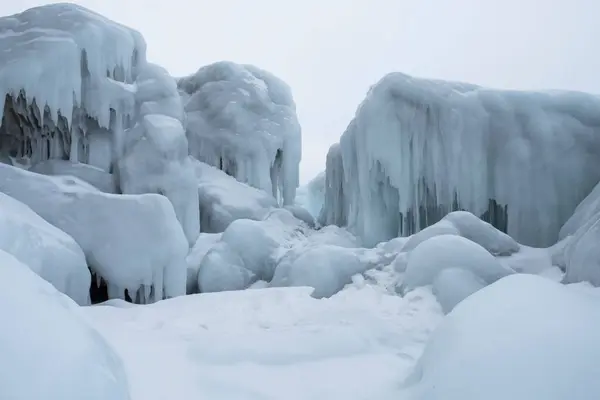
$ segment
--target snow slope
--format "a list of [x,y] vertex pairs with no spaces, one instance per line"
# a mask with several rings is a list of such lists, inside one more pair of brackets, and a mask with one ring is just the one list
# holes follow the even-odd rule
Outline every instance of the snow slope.
[[487,218],[498,227],[507,226],[508,234],[520,243],[537,246],[549,246],[556,242],[560,228],[572,214],[576,207],[600,180],[600,99],[596,96],[572,92],[524,92],[491,90],[465,84],[419,79],[393,72],[372,87],[340,141],[328,163],[324,220],[329,223],[346,224],[370,246],[396,236],[411,234],[437,221],[449,211],[459,208]]
[[49,399],[72,400],[130,400],[128,382],[121,361],[101,335],[87,324],[81,308],[31,271],[10,254],[0,250],[0,314],[3,318],[0,335],[0,398],[8,400],[28,400]]
[[240,181],[272,194],[286,205],[293,204],[299,181],[299,164],[301,157],[301,133],[290,88],[276,76],[253,66],[222,61],[200,68],[195,74],[179,79],[178,86],[185,100],[185,110],[187,114],[187,133],[190,146],[190,154],[199,160],[218,168]]
[[145,306],[126,307],[96,306],[84,310],[97,328],[115,348],[124,361],[131,387],[132,400],[197,399],[225,400],[280,399],[298,400],[353,399],[379,399],[384,394],[395,393],[401,378],[407,374],[432,331],[441,319],[441,311],[430,292],[422,290],[403,298],[385,294],[375,287],[367,286],[361,289],[351,288],[327,300],[317,300],[309,296],[310,290],[306,288],[261,289],[185,296]]

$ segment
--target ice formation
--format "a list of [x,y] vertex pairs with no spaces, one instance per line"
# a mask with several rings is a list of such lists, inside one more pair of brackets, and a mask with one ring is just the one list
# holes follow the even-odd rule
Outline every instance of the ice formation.
[[111,173],[92,165],[76,162],[72,162],[64,160],[50,159],[32,165],[28,170],[37,173],[54,176],[74,176],[102,191],[108,193],[116,193],[116,185],[114,177]]
[[197,282],[199,292],[203,293],[246,289],[251,283],[255,281],[255,274],[246,268],[244,262],[238,253],[234,250],[225,242],[220,242],[210,249],[202,259],[198,272]]
[[576,207],[600,179],[600,99],[595,96],[573,92],[524,92],[489,90],[472,85],[413,78],[399,73],[388,75],[372,87],[340,141],[330,152],[326,174],[326,192],[323,222],[346,224],[370,246],[399,235],[406,236],[436,222],[450,211],[462,209],[482,217],[523,244],[548,247],[556,242],[560,228],[572,214]]
[[6,156],[29,158],[33,163],[49,159],[68,159],[92,164],[108,170],[112,161],[111,146],[112,139],[111,132],[118,131],[134,112],[134,103],[131,84],[134,80],[136,68],[145,61],[146,45],[140,34],[82,7],[71,4],[52,4],[30,9],[22,13],[0,19],[0,84],[2,119],[0,130],[0,150]]
[[272,194],[285,205],[293,204],[299,180],[299,164],[301,156],[301,131],[295,111],[295,105],[289,87],[281,80],[269,73],[253,66],[236,64],[231,62],[220,62],[200,68],[195,74],[178,80],[178,86],[185,100],[185,110],[187,114],[187,132],[190,148],[190,154],[199,160],[221,169],[238,180]]
[[325,172],[321,172],[307,184],[298,188],[296,195],[296,203],[304,208],[312,215],[315,220],[318,220],[324,202],[325,194]]
[[198,285],[198,272],[201,264],[205,256],[221,238],[222,234],[220,233],[201,233],[198,237],[196,242],[186,257],[187,273],[187,286],[186,290],[187,294],[191,294],[198,293],[199,290]]
[[163,196],[154,194],[132,195],[118,195],[104,193],[73,177],[52,177],[38,174],[0,163],[0,191],[5,193],[27,205],[40,216],[75,239],[84,251],[88,264],[98,279],[102,278],[108,284],[108,293],[111,298],[124,298],[126,289],[133,301],[146,302],[185,294],[186,265],[185,258],[188,252],[187,241],[170,202]]
[[81,308],[31,271],[10,254],[0,250],[0,314],[3,318],[0,336],[0,398],[15,400],[50,399],[73,400],[130,400],[129,385],[121,360],[101,335],[87,324]]
[[203,162],[193,160],[196,177],[200,206],[201,227],[203,232],[215,233],[224,232],[232,222],[238,219],[262,220],[268,215],[271,209],[277,206],[277,202],[270,194],[238,181],[224,172]]
[[522,274],[505,278],[481,290],[459,304],[445,319],[433,335],[415,369],[406,382],[407,390],[398,397],[413,400],[475,400],[534,399],[557,400],[571,399],[590,400],[596,399],[600,390],[600,381],[596,378],[600,367],[600,347],[597,340],[600,335],[600,297],[555,283],[537,276]]
[[49,223],[24,204],[0,192],[0,249],[12,255],[42,278],[49,282],[59,291],[67,295],[80,305],[89,305],[89,290],[91,282],[91,277],[83,251],[72,237]]
[[468,297],[486,286],[486,282],[469,270],[461,268],[452,267],[444,269],[436,276],[432,284],[432,291],[446,314],[453,310],[455,306]]

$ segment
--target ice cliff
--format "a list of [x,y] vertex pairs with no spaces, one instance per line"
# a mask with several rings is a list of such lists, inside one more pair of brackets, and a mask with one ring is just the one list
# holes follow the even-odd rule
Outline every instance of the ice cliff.
[[473,85],[413,78],[400,73],[391,73],[372,87],[337,145],[331,149],[327,162],[325,203],[321,220],[326,223],[346,224],[369,245],[400,235],[406,236],[436,222],[449,211],[463,209],[482,217],[524,244],[546,246],[556,243],[560,229],[583,199],[600,179],[600,99],[595,96],[573,92],[525,92],[490,90]]

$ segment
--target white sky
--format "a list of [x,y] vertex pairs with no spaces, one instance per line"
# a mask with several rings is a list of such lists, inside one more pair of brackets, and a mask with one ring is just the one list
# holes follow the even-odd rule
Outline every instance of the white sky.
[[[148,58],[168,69],[172,75],[179,76],[194,72],[201,66],[220,60],[254,64],[279,76],[292,87],[303,129],[303,161],[301,167],[301,181],[305,182],[324,169],[326,153],[330,145],[338,140],[370,86],[388,72],[399,71],[419,76],[463,81],[501,88],[532,89],[548,88],[581,90],[600,93],[600,0],[240,0],[80,0],[75,2],[140,31],[148,43]],[[6,15],[49,2],[30,0],[0,0],[0,15]]]

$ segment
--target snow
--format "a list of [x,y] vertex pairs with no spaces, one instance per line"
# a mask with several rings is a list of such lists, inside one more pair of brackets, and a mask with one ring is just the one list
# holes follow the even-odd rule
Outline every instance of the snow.
[[89,304],[89,289],[91,281],[91,276],[86,263],[85,256],[82,250],[72,237],[47,222],[24,204],[0,192],[0,249],[4,252],[9,253],[41,277],[52,284],[59,291],[67,295],[80,305]]
[[[86,132],[99,128],[114,128],[116,123],[135,112],[131,84],[137,67],[145,62],[146,50],[145,42],[139,33],[77,5],[62,3],[33,8],[18,14],[0,19],[0,93],[9,94],[12,100],[10,106],[27,120],[26,126],[7,119],[6,133],[15,138],[13,150],[18,151],[19,144],[28,143],[32,147],[22,146],[21,156],[31,157],[36,160],[68,156],[73,162],[85,157]],[[4,110],[4,94],[0,101],[0,110]]]
[[53,177],[37,174],[0,163],[0,191],[22,202],[47,221],[71,236],[84,251],[88,264],[94,273],[108,283],[109,296],[122,298],[126,289],[134,300],[138,297],[143,302],[185,294],[186,265],[185,260],[188,250],[186,238],[176,218],[172,205],[165,197],[155,194],[133,195],[117,195],[103,193],[76,178],[68,177]]
[[463,237],[452,235],[440,235],[428,239],[417,246],[408,256],[408,263],[404,277],[404,287],[406,291],[418,287],[432,284],[440,272],[449,268],[459,268],[469,271],[489,285],[502,277],[515,273],[512,269],[502,264],[481,246]]
[[221,242],[211,247],[203,258],[198,269],[197,280],[198,291],[203,293],[246,289],[255,279],[255,274],[246,268],[244,262],[238,253],[234,250],[225,242]]
[[201,229],[205,232],[217,233],[225,231],[232,222],[238,219],[262,220],[267,216],[272,208],[278,206],[275,198],[265,192],[240,182],[220,170],[200,161],[194,160],[194,164],[200,204]]
[[316,399],[379,399],[384,394],[397,393],[399,383],[419,356],[429,336],[442,318],[442,313],[430,291],[422,290],[413,292],[404,298],[388,295],[371,286],[350,288],[329,299],[319,300],[310,297],[310,288],[274,288],[192,295],[132,308],[97,306],[84,310],[97,328],[115,348],[124,361],[130,383],[132,399],[157,400],[176,398],[221,399]]
[[178,81],[178,86],[183,95],[187,117],[187,133],[190,146],[190,154],[199,160],[218,168],[240,181],[271,194],[285,205],[293,204],[299,181],[299,164],[301,157],[301,130],[296,116],[295,105],[289,87],[281,80],[269,73],[250,65],[243,65],[222,61],[200,68],[196,73]]
[[596,399],[600,389],[600,382],[597,378],[600,368],[600,346],[598,340],[600,333],[600,297],[581,290],[574,290],[540,277],[525,274],[507,277],[483,289],[466,299],[449,314],[433,335],[415,369],[406,382],[406,392],[397,398],[432,400],[476,400],[533,399],[556,400],[574,399],[587,400]]
[[15,400],[50,399],[73,400],[130,400],[127,377],[121,360],[102,336],[87,324],[82,309],[48,283],[30,271],[28,267],[6,252],[0,250],[0,314],[3,318],[0,336],[0,398]]
[[113,175],[97,167],[79,162],[74,163],[69,161],[53,159],[40,162],[35,164],[29,168],[29,171],[52,176],[60,175],[65,176],[74,176],[102,191],[108,193],[116,193],[115,181]]
[[472,294],[483,288],[488,284],[468,269],[454,268],[445,268],[436,276],[432,284],[432,291],[446,314],[453,310],[455,306]]
[[187,273],[187,286],[186,293],[189,294],[198,293],[199,290],[198,285],[198,272],[203,259],[209,251],[221,238],[222,233],[201,233],[198,237],[194,245],[186,257]]
[[372,87],[337,146],[330,151],[326,173],[325,222],[347,225],[369,246],[400,235],[407,236],[436,222],[449,211],[462,209],[479,216],[484,216],[520,243],[532,246],[549,246],[557,241],[560,229],[578,205],[600,180],[600,99],[596,96],[572,92],[523,92],[490,90],[471,85],[414,78],[400,73],[391,73]]

